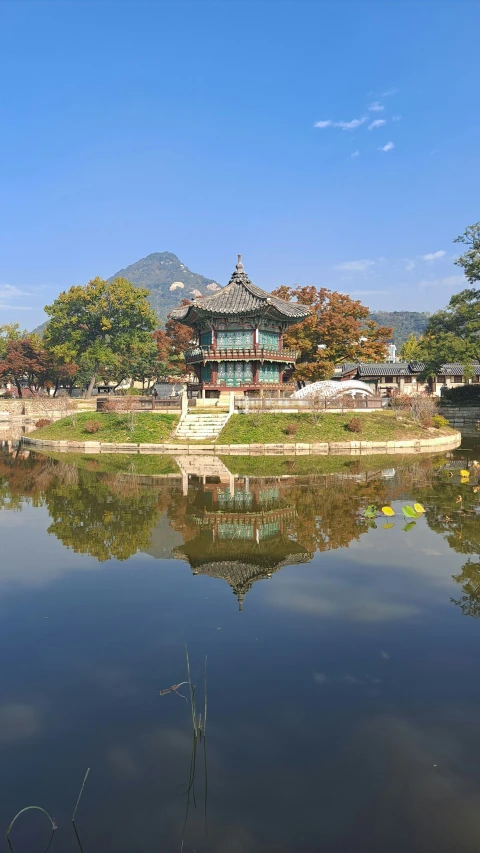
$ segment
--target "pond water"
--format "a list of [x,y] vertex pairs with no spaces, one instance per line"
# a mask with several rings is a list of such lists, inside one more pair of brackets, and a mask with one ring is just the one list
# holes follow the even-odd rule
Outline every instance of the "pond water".
[[[451,454],[427,457],[228,458],[217,462],[157,457],[42,455],[5,441],[0,459],[0,759],[0,832],[5,831],[15,814],[27,805],[43,806],[58,824],[50,850],[94,853],[161,853],[169,851],[230,853],[468,851],[480,850],[480,489],[480,447],[473,439]],[[13,851],[44,851],[50,838],[48,818],[31,810],[20,817],[10,835]],[[187,679],[185,644],[188,648],[199,728],[194,740],[189,685],[160,694]],[[365,508],[392,505],[395,517],[365,518]],[[412,521],[402,516],[402,507],[419,501],[427,511]],[[77,839],[70,821],[87,767],[91,769],[77,810]],[[206,656],[208,710],[205,734],[204,709]]]

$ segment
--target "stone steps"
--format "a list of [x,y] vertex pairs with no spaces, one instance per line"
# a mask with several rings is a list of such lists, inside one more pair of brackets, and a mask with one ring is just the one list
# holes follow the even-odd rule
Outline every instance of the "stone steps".
[[179,439],[196,441],[200,440],[217,438],[229,418],[229,413],[197,413],[193,411],[187,413],[185,417],[180,423],[175,433],[175,437]]

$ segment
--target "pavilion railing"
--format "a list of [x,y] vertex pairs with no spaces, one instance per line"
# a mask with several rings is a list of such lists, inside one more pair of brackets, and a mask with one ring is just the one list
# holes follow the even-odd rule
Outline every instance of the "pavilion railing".
[[187,363],[202,362],[214,360],[267,360],[281,360],[285,362],[295,362],[299,356],[299,352],[291,349],[270,349],[262,347],[242,348],[229,348],[201,347],[199,346],[186,351],[184,355]]

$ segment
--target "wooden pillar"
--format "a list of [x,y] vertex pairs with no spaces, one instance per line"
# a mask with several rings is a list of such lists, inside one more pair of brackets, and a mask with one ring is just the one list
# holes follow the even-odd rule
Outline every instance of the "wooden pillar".
[[212,362],[212,378],[211,380],[214,385],[217,385],[218,381],[218,362]]

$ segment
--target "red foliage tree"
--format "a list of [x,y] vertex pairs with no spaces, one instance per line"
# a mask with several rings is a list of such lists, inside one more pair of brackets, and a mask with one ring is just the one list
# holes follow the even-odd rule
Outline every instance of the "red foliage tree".
[[6,344],[2,359],[0,361],[0,377],[3,382],[10,382],[15,384],[19,397],[22,397],[22,389],[26,385],[32,393],[36,392],[41,384],[47,368],[48,356],[44,348],[40,346],[34,338],[25,338],[18,340],[9,340]]
[[295,370],[295,376],[309,382],[332,377],[335,364],[352,361],[361,361],[372,362],[384,360],[387,354],[386,346],[392,336],[392,328],[378,326],[374,321],[368,320],[369,309],[357,300],[353,300],[347,295],[324,288],[318,289],[312,286],[290,288],[283,285],[272,293],[288,301],[296,298],[298,302],[310,306],[312,310],[311,315],[301,322],[292,326],[284,335],[284,346],[299,350],[301,354]]

